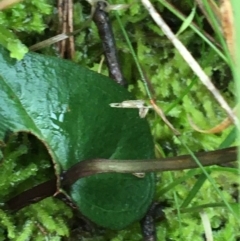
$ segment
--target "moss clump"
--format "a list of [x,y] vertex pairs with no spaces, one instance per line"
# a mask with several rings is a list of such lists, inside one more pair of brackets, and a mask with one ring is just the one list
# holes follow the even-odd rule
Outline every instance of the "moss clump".
[[28,51],[27,47],[19,40],[19,36],[22,39],[27,39],[31,38],[31,34],[36,33],[42,33],[47,26],[45,17],[51,15],[53,7],[49,4],[47,0],[26,0],[12,6],[11,8],[0,11],[0,44],[2,45],[10,51],[11,57],[20,60]]
[[49,237],[52,240],[59,240],[64,236],[69,236],[69,232],[68,223],[72,216],[72,211],[65,203],[55,198],[48,198],[36,204],[28,206],[17,212],[9,212],[7,207],[3,204],[9,199],[26,190],[54,177],[54,172],[50,157],[46,149],[42,143],[33,136],[25,133],[21,133],[19,134],[10,134],[2,147],[2,163],[0,171],[0,198],[1,202],[0,215],[0,240],[6,240],[7,238],[11,240],[22,241],[27,240],[31,237],[34,237],[34,240],[44,240]]
[[50,5],[48,0],[26,0],[14,5],[10,8],[4,10],[0,12],[0,25],[2,25],[6,27],[4,28],[10,29],[17,33],[20,32],[33,33],[31,32],[38,33],[42,33],[43,31],[47,26],[46,21],[45,23],[45,18],[51,14],[53,9],[52,5]]

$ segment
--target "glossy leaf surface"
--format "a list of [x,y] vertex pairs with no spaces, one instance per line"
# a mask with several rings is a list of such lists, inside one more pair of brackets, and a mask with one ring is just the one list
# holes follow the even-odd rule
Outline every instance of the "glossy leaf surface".
[[[154,157],[153,148],[153,142],[147,122],[139,118],[137,109],[119,109],[110,107],[109,103],[120,102],[134,98],[126,90],[107,77],[101,75],[79,66],[71,62],[51,57],[30,53],[21,61],[17,61],[9,57],[9,53],[1,48],[0,63],[0,116],[1,120],[0,131],[0,138],[3,139],[7,131],[15,132],[22,131],[30,132],[39,138],[44,143],[50,154],[54,163],[64,171],[81,160],[95,158],[128,159],[146,159]],[[131,174],[110,174],[100,174],[78,180],[68,191],[81,212],[87,217],[99,225],[113,229],[121,229],[133,222],[143,217],[151,202],[154,192],[154,175],[150,173],[143,178],[139,178]]]

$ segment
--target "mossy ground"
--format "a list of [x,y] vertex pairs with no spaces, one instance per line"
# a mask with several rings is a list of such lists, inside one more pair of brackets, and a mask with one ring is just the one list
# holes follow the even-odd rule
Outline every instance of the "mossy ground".
[[[228,129],[219,134],[202,134],[193,130],[188,119],[189,114],[195,123],[203,129],[208,129],[225,119],[225,114],[212,95],[200,82],[176,50],[151,19],[148,14],[140,3],[131,4],[129,9],[119,12],[121,20],[129,36],[157,103],[162,108],[172,124],[182,133],[180,139],[173,136],[171,131],[153,111],[147,117],[154,138],[157,157],[173,156],[187,153],[184,143],[194,152],[202,150],[207,151],[217,149],[233,129]],[[32,240],[108,240],[115,241],[126,240],[137,241],[142,239],[139,224],[135,224],[125,230],[118,232],[100,229],[91,226],[85,229],[75,222],[80,219],[74,216],[72,210],[62,202],[53,198],[49,198],[38,203],[27,207],[15,214],[0,209],[1,222],[0,231],[0,240]],[[201,175],[200,171],[163,195],[161,189],[175,180],[188,175],[189,171],[158,174],[157,190],[155,200],[161,202],[167,202],[169,206],[166,210],[166,220],[157,224],[158,241],[173,240],[204,240],[204,231],[199,212],[185,213],[176,213],[172,211],[179,207]],[[47,38],[56,30],[56,3],[52,1],[42,0],[40,1],[26,1],[0,13],[0,21],[7,29],[11,29],[22,42],[28,46]],[[20,183],[19,192],[37,175],[39,179],[33,179],[41,182],[51,166],[49,157],[44,154],[44,148],[34,157],[37,163],[27,162],[22,164],[22,158],[33,159],[33,153],[27,137],[17,141],[21,143],[4,150],[6,159],[3,164],[8,170],[1,174],[1,199],[6,200],[6,197],[11,196],[10,186]],[[179,37],[213,81],[230,105],[234,105],[234,91],[232,79],[228,66],[223,61],[198,35],[188,28]],[[75,37],[76,52],[73,61],[96,71],[99,69],[102,52],[101,44],[95,24],[91,23],[89,27]],[[134,61],[126,43],[114,14],[110,13],[124,75],[129,82],[129,90],[135,94],[138,99],[143,99],[148,102],[146,91],[138,73]],[[237,240],[240,235],[240,229],[232,214],[224,207],[210,208],[204,210],[207,214],[211,222],[215,241]],[[228,171],[211,171],[211,175],[221,189],[222,194],[227,202],[232,203],[236,202],[235,197],[239,187],[237,175]],[[209,181],[205,181],[203,185],[191,202],[189,207],[210,203],[217,203],[222,202]],[[74,4],[74,21],[75,29],[80,28],[90,15],[90,6],[85,2],[76,2]],[[176,33],[180,27],[181,22],[157,1],[152,1],[155,7],[161,12],[168,23]],[[171,1],[183,12],[190,13],[192,6],[191,1],[182,1],[180,6],[177,1]],[[194,19],[203,29],[214,35],[199,12]],[[101,73],[107,74],[107,69],[104,64],[101,69]],[[120,3],[133,3],[129,0],[113,1]],[[49,49],[41,51],[47,54],[54,52]],[[19,180],[15,178],[16,170],[19,174]]]

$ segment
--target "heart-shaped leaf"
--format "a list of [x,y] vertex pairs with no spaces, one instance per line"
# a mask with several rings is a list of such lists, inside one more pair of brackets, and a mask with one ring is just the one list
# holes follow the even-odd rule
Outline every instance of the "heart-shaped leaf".
[[[137,109],[119,109],[110,107],[109,103],[121,102],[132,98],[131,94],[108,78],[77,65],[71,62],[52,57],[48,57],[30,53],[21,61],[12,60],[4,49],[0,49],[0,99],[1,103],[0,108],[1,123],[0,128],[0,138],[3,139],[6,131],[19,132],[19,131],[30,132],[43,142],[52,158],[58,169],[66,170],[81,160],[95,158],[128,159],[144,159],[153,158],[153,143],[147,122],[139,118]],[[77,205],[80,211],[87,217],[99,225],[113,229],[120,229],[143,217],[151,202],[154,192],[154,174],[146,174],[144,178],[139,178],[131,174],[119,174],[110,173],[106,174],[100,174],[80,179],[67,191]]]

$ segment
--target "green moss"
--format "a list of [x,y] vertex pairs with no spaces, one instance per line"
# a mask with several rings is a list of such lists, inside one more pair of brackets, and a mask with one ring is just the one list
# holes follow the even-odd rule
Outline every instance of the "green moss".
[[72,210],[61,201],[54,198],[48,198],[36,204],[27,207],[15,213],[6,211],[8,208],[4,206],[4,202],[27,189],[28,189],[47,180],[54,177],[54,172],[50,157],[45,147],[34,137],[25,133],[19,134],[8,134],[6,140],[5,146],[2,148],[3,158],[2,167],[0,171],[0,198],[1,202],[0,217],[1,221],[0,228],[0,240],[6,240],[7,236],[11,240],[21,241],[33,237],[42,240],[49,237],[59,239],[63,236],[69,236],[68,220],[70,220],[72,216]]
[[41,32],[47,27],[46,23],[44,23],[44,17],[52,13],[52,6],[50,5],[48,0],[27,0],[16,4],[10,8],[0,12],[0,24],[4,26],[9,29],[11,29],[16,32],[26,32],[30,33],[32,32],[36,32],[40,33]]
[[7,48],[11,53],[11,57],[15,58],[19,60],[23,58],[24,54],[28,53],[28,50],[25,45],[21,43],[17,36],[20,34],[22,37],[26,34],[37,33],[42,33],[48,25],[45,22],[45,17],[51,14],[53,9],[48,0],[26,0],[12,6],[11,8],[0,11],[0,25],[5,27],[0,27],[0,44]]

